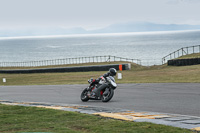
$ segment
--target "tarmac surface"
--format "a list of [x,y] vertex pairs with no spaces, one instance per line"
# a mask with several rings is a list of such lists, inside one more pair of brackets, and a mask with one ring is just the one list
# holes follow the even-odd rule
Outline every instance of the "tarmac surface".
[[0,86],[0,103],[13,103],[24,104],[30,106],[39,106],[56,107],[60,106],[59,109],[75,111],[101,115],[106,117],[110,117],[118,119],[129,120],[140,122],[144,121],[173,126],[191,129],[200,130],[200,83],[145,83],[143,84],[118,84],[118,87],[115,91],[114,97],[109,103],[104,103],[100,101],[96,101],[92,100],[87,102],[82,102],[80,99],[80,94],[85,87],[87,87],[87,84],[83,85],[46,85],[24,86]]
[[89,105],[105,107],[120,108],[124,109],[137,110],[149,111],[167,113],[180,114],[185,115],[200,116],[200,83],[159,83],[161,84],[154,83],[149,84],[118,84],[118,88],[115,91],[114,97],[111,101],[107,103],[103,103],[100,101],[94,101],[82,102],[80,99],[80,95],[82,91],[88,84],[82,85],[50,85],[28,86],[0,86],[0,100],[18,101],[35,102],[61,103],[72,104],[85,105]]

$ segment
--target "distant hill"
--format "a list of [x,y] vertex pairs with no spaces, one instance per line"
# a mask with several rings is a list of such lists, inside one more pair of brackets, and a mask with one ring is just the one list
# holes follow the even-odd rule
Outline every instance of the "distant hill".
[[107,27],[101,29],[93,30],[86,30],[80,27],[70,28],[72,29],[58,28],[42,28],[26,29],[0,30],[0,37],[7,37],[26,36],[35,36],[54,35],[60,35],[79,34],[87,34],[106,33],[114,33],[133,32],[139,32],[158,31],[166,31],[185,30],[200,30],[200,25],[196,25],[178,24],[159,24],[147,22],[136,22],[138,23],[132,22],[128,22],[130,23],[123,23],[113,24]]
[[200,25],[195,25],[179,24],[158,24],[146,22],[142,22],[138,23],[128,23],[114,24],[109,26],[102,29],[90,31],[93,33],[113,33],[130,32],[140,32],[157,31],[167,31],[184,30],[195,30],[200,29]]

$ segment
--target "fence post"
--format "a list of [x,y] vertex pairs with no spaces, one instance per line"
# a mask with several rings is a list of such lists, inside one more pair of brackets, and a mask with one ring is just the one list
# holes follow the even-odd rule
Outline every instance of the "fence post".
[[183,55],[183,47],[182,49],[182,57]]
[[179,54],[179,49],[178,52],[178,57],[180,57]]
[[174,53],[174,60],[175,58],[175,51]]
[[60,65],[60,59],[58,59],[58,61],[56,65]]
[[188,50],[188,46],[187,49],[187,55],[189,53]]
[[200,44],[199,46],[199,54],[200,52]]

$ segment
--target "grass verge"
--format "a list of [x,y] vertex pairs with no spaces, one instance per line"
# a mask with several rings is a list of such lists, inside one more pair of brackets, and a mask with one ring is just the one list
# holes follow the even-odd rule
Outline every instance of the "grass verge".
[[[186,66],[166,66],[168,65],[154,66],[146,67],[138,65],[131,63],[132,69],[130,70],[122,71],[121,74],[122,72],[123,79],[119,80],[116,78],[116,82],[119,83],[200,83],[200,65]],[[101,75],[102,75],[107,72],[106,71],[102,72],[82,72],[60,73],[48,73],[26,74],[0,74],[0,85],[47,85],[66,84],[87,84],[87,79],[91,78],[97,78]],[[126,63],[128,62],[111,62],[114,64]],[[96,63],[94,64],[91,65],[97,65],[107,64],[105,63]],[[7,83],[3,83],[2,78],[6,78]],[[83,64],[86,65],[90,65],[92,64]],[[77,66],[79,65],[74,65]]]
[[176,59],[183,59],[196,58],[200,58],[200,53],[193,53],[195,54],[190,54],[182,56]]
[[137,122],[123,121],[106,118],[98,116],[76,113],[78,112],[72,112],[57,110],[40,108],[34,107],[12,106],[4,105],[0,104],[0,132],[4,133],[5,132],[13,133],[28,132],[44,132],[67,133],[80,133],[84,132],[91,133],[102,133],[100,132],[108,133],[106,132],[113,133],[120,133],[124,132],[129,133],[127,132],[134,133],[175,133],[173,132],[180,133],[189,133],[193,131],[185,129],[178,128],[167,126],[143,122]]

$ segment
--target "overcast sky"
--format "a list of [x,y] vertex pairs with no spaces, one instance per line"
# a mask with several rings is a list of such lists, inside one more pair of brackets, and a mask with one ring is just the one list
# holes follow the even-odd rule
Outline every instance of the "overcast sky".
[[109,25],[115,23],[131,22],[140,21],[145,21],[158,23],[162,23],[187,24],[200,24],[200,0],[0,0],[0,29],[12,29],[16,27],[18,28],[37,27],[64,27],[68,28],[73,27],[82,27],[86,29],[92,29],[101,28]]

